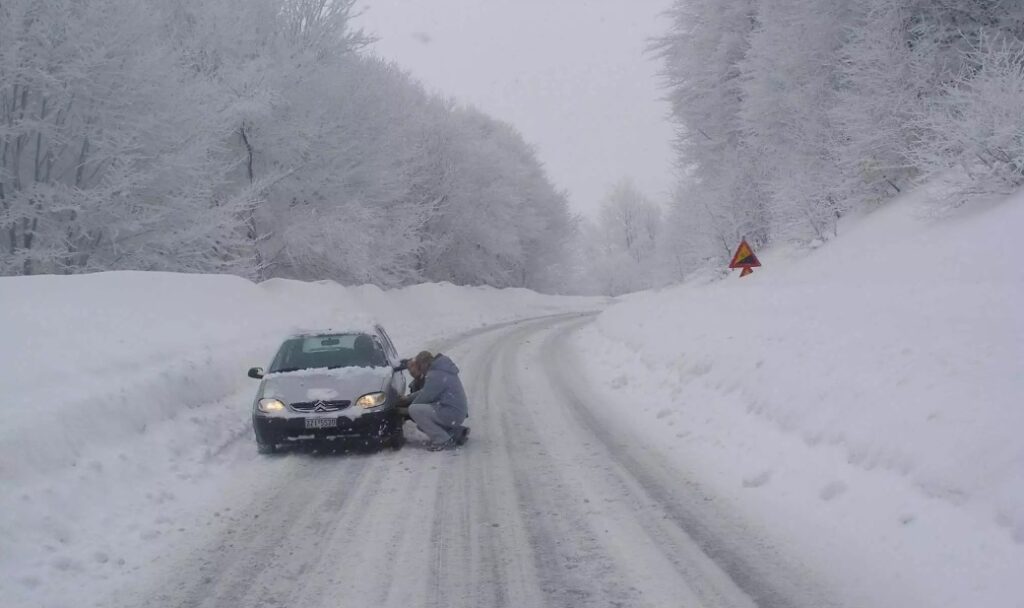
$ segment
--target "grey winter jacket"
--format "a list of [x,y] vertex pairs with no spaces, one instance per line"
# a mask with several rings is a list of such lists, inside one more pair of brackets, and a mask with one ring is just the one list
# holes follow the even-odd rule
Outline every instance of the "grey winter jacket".
[[423,388],[412,395],[412,403],[439,403],[444,406],[453,408],[463,416],[468,416],[468,407],[467,398],[459,376],[459,369],[450,358],[439,353],[434,359],[427,371]]

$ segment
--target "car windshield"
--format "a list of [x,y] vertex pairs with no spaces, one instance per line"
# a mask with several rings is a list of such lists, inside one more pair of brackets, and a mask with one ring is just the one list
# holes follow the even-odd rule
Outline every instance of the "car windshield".
[[291,372],[308,369],[387,366],[387,360],[379,342],[370,335],[362,333],[349,333],[298,337],[289,339],[283,343],[274,359],[269,371],[273,373]]

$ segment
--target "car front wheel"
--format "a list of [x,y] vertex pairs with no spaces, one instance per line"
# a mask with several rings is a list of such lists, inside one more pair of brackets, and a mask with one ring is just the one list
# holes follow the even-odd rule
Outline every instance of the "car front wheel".
[[394,428],[384,442],[386,446],[394,450],[398,450],[402,448],[405,443],[405,439],[403,426],[400,421]]
[[278,451],[278,446],[275,444],[267,444],[257,442],[257,450],[259,454],[276,454]]

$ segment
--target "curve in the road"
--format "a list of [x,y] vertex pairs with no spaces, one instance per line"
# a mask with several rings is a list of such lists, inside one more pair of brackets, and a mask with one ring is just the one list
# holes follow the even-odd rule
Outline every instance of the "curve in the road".
[[746,528],[727,518],[721,505],[709,505],[698,487],[613,423],[606,407],[594,408],[568,344],[572,332],[593,315],[554,315],[474,332],[442,346],[460,366],[471,399],[471,442],[457,452],[429,453],[415,440],[402,451],[362,456],[317,457],[305,454],[245,459],[238,464],[237,482],[226,486],[224,500],[232,505],[230,518],[211,519],[209,536],[196,538],[154,567],[158,571],[108,605],[178,607],[438,607],[557,607],[598,606],[775,607],[800,605],[807,592],[770,548],[743,547]]

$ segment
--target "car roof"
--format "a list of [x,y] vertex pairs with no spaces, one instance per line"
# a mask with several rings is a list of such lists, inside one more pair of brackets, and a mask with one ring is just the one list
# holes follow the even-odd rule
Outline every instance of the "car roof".
[[300,330],[292,333],[289,337],[294,338],[316,337],[333,335],[354,334],[361,334],[376,335],[376,328],[371,326],[369,327],[355,327],[333,328],[310,330]]

